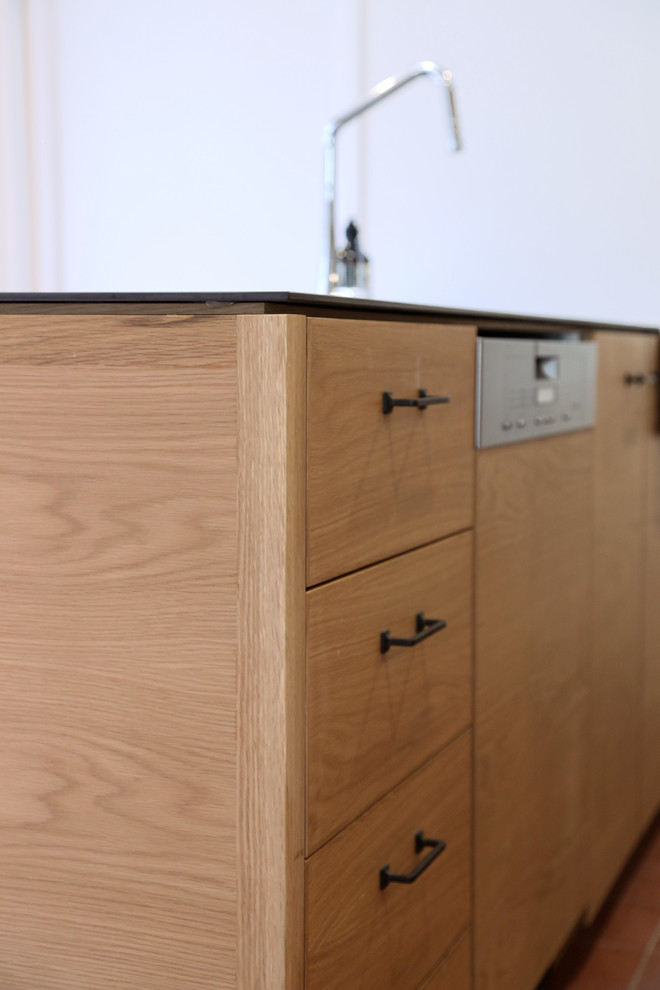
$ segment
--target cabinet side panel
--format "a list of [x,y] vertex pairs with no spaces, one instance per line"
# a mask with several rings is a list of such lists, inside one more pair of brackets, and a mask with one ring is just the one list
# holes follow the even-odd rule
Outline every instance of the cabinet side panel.
[[122,305],[121,312],[101,313],[109,307],[85,305],[81,312],[64,314],[48,312],[3,313],[0,305],[0,324],[1,328],[0,353],[2,364],[59,365],[87,365],[123,367],[225,367],[235,347],[235,317],[186,313],[168,314],[150,312],[139,314],[126,312],[129,307]]
[[104,365],[104,343],[116,320],[103,316],[92,328],[98,333],[95,356],[78,365],[73,331],[69,360],[43,361],[48,341],[32,367],[29,338],[20,352],[14,323],[10,363],[4,363],[0,342],[0,670],[0,986],[30,990],[198,990],[202,987],[234,988],[236,964],[235,818],[236,814],[236,407],[235,334],[226,332],[209,367],[155,367],[116,358]]
[[238,776],[239,814],[238,837],[238,905],[239,909],[238,990],[303,990],[304,802],[305,409],[306,318],[294,316],[238,316],[239,595],[238,600]]

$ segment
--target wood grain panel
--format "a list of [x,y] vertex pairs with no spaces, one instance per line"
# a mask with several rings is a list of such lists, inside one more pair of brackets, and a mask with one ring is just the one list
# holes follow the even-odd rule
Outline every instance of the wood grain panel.
[[227,363],[227,337],[235,334],[235,319],[229,316],[195,315],[156,315],[151,311],[142,315],[125,315],[114,307],[112,312],[99,313],[99,307],[86,306],[83,313],[62,315],[53,312],[53,307],[44,313],[18,314],[0,313],[0,364],[59,364],[73,367],[86,364],[123,367],[136,366],[212,367]]
[[471,990],[472,985],[471,972],[471,941],[470,934],[466,933],[452,949],[447,957],[419,990]]
[[0,929],[0,985],[23,990],[81,990],[234,987],[236,964],[236,741],[236,423],[235,336],[226,333],[217,369],[102,367],[103,332],[97,334],[99,352],[92,363],[29,366],[34,337],[29,323],[22,354],[19,323],[13,326],[12,365],[0,366],[0,494],[4,523],[0,530]]
[[648,388],[625,383],[626,372],[647,372],[653,338],[635,334],[602,333],[597,336],[599,349],[598,404],[595,438],[594,569],[593,660],[591,689],[592,709],[590,864],[590,913],[595,915],[641,834],[643,825],[641,780],[643,729],[643,639],[645,488],[649,433]]
[[[307,595],[307,855],[430,758],[471,723],[472,663],[472,534],[461,534],[312,590]],[[386,655],[380,652],[380,631],[389,629],[395,637],[408,637],[415,633],[415,615],[422,610],[428,618],[445,619],[448,627],[412,648],[392,647]]]
[[587,684],[589,667],[591,532],[593,465],[593,435],[588,432],[478,452],[477,464],[475,736],[475,963],[477,990],[506,990],[535,987],[585,908],[584,835],[587,740]]
[[[466,733],[332,840],[307,861],[306,990],[336,990],[359,986],[363,990],[413,990],[468,924],[470,909],[470,734]],[[414,835],[422,828],[428,837],[445,839],[447,848],[412,885],[391,884],[383,891],[379,885],[380,869],[387,863],[393,871],[409,872],[421,859],[414,849]]]
[[[648,825],[660,807],[660,390],[657,386],[645,386],[646,421],[648,432],[646,445],[647,469],[646,493],[644,619],[643,744],[642,810],[644,826]],[[649,353],[645,360],[645,371],[660,371],[658,338],[650,338],[647,345]]]
[[304,831],[305,441],[305,388],[306,320],[301,317],[237,317],[238,341],[239,587],[238,779],[239,785],[238,860],[239,928],[237,987],[243,990],[302,990],[304,958]]
[[[377,323],[366,321],[309,319],[308,392],[309,427],[308,446],[308,584],[312,585],[473,525],[474,390],[475,330],[466,327]],[[451,403],[425,409],[397,408],[387,416],[382,411],[382,392],[391,391],[398,397],[417,397],[420,387],[432,394],[450,396]]]

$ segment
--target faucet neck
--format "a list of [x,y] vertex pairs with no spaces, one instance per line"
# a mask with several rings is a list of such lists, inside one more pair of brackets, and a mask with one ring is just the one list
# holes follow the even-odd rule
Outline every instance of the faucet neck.
[[324,294],[332,292],[337,285],[335,225],[336,172],[336,142],[337,134],[341,128],[417,78],[427,76],[447,93],[450,132],[450,150],[459,151],[461,146],[452,82],[452,71],[442,69],[434,62],[423,60],[406,73],[384,79],[371,90],[366,100],[328,123],[323,130],[323,185],[324,207],[324,250],[321,269],[320,292]]

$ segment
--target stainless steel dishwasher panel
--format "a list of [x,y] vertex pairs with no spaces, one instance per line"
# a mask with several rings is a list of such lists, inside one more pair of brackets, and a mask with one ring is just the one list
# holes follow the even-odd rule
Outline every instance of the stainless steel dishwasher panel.
[[596,408],[597,343],[588,341],[482,337],[477,340],[477,390],[475,423],[477,448],[491,447],[594,427]]

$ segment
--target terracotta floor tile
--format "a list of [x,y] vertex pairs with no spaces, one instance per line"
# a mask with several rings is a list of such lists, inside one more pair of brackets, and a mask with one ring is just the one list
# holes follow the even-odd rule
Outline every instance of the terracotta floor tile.
[[660,860],[648,860],[641,862],[627,882],[621,893],[621,902],[658,909],[660,914]]
[[[591,927],[577,932],[562,957],[537,990],[628,990],[632,978],[637,976],[639,966],[652,939],[657,935],[660,924],[660,818],[652,831],[636,853],[598,918]],[[660,990],[660,942],[647,964],[640,983],[636,981],[633,990]]]
[[641,979],[634,990],[660,990],[660,952],[655,952],[648,962]]
[[638,950],[640,956],[646,947],[660,920],[660,907],[647,906],[622,899],[613,905],[598,925],[597,938],[597,944],[613,946]]

